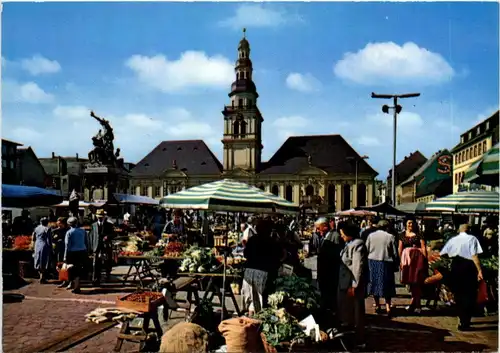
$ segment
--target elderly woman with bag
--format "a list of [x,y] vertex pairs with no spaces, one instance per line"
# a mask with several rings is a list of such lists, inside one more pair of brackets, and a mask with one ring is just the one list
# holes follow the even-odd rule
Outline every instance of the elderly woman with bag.
[[339,223],[338,228],[341,236],[345,243],[345,247],[341,252],[341,261],[339,270],[338,293],[338,307],[339,319],[342,326],[354,328],[356,334],[357,348],[362,349],[365,347],[365,302],[367,286],[369,280],[368,273],[368,263],[367,250],[363,241],[358,238],[360,233],[358,227],[344,223]]
[[40,276],[40,283],[46,283],[46,273],[50,268],[52,253],[52,233],[51,228],[47,227],[49,222],[48,218],[42,218],[39,226],[36,227],[33,233],[33,242],[35,243],[34,252],[34,265],[35,269],[39,272]]

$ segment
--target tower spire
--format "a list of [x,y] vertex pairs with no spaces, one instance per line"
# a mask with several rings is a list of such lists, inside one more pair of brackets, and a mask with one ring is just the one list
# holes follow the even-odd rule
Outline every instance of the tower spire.
[[243,28],[243,38],[247,39],[246,38],[246,28]]

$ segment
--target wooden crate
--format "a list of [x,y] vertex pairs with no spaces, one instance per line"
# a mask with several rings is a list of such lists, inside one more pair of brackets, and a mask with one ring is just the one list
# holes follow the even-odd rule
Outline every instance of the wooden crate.
[[227,236],[214,236],[214,246],[217,247],[222,247],[227,246],[228,240]]
[[140,312],[148,313],[155,312],[159,306],[164,305],[166,301],[162,293],[158,292],[154,293],[159,294],[162,296],[160,298],[152,301],[150,297],[146,297],[146,301],[142,302],[127,300],[130,296],[140,294],[143,292],[134,292],[121,297],[117,297],[116,306],[122,308],[128,309]]

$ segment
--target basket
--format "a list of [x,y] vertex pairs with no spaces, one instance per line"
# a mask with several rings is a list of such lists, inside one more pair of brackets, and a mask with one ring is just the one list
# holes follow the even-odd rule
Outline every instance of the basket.
[[131,293],[121,297],[117,297],[116,306],[119,308],[123,308],[145,313],[150,313],[156,311],[158,307],[165,304],[166,300],[162,293],[155,292],[153,293],[161,295],[161,297],[155,300],[151,300],[150,296],[146,298],[145,302],[133,301],[127,299],[131,296],[141,294],[143,293],[140,291],[138,292]]

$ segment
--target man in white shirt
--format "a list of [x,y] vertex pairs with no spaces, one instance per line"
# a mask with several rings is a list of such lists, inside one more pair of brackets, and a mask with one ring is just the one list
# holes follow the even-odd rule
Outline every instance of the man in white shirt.
[[451,279],[450,284],[454,295],[458,313],[459,323],[458,330],[463,331],[470,330],[470,325],[471,319],[476,307],[478,284],[483,278],[479,259],[478,257],[483,251],[477,238],[467,233],[469,230],[469,224],[464,224],[459,227],[459,234],[448,241],[443,248],[441,252],[441,256],[449,256],[452,260],[450,275]]

